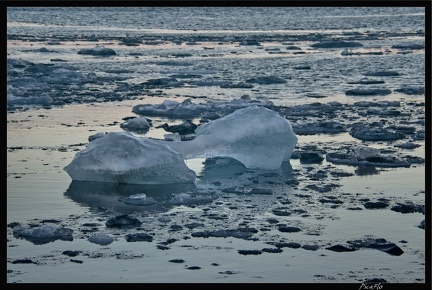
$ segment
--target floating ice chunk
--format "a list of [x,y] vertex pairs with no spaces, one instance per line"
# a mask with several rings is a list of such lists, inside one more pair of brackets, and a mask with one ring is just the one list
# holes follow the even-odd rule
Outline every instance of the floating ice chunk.
[[394,146],[396,147],[404,149],[414,149],[418,147],[420,147],[420,145],[418,144],[407,141],[408,142],[397,144]]
[[250,83],[267,84],[275,84],[286,83],[286,80],[279,77],[273,76],[260,76],[262,77],[257,77],[246,80],[246,83]]
[[144,193],[139,193],[141,194],[135,194],[125,198],[125,197],[118,198],[120,199],[118,200],[126,204],[143,206],[148,205],[152,205],[156,203],[156,200],[150,197],[146,197],[148,196]]
[[9,67],[9,65],[13,68],[24,68],[31,65],[35,65],[33,64],[35,63],[21,59],[14,59],[8,58],[7,61]]
[[161,184],[184,183],[193,182],[196,176],[194,171],[187,167],[182,157],[167,146],[162,145],[145,138],[136,137],[127,132],[111,132],[102,137],[96,139],[89,143],[85,149],[77,153],[69,165],[64,168],[73,180],[126,183],[129,184]]
[[103,137],[108,133],[106,132],[98,132],[98,133],[91,135],[88,137],[88,141],[90,142],[98,138]]
[[120,124],[120,127],[126,130],[135,132],[140,133],[142,134],[147,133],[150,128],[150,125],[148,121],[145,117],[138,117],[125,121],[124,123]]
[[355,125],[351,128],[350,135],[358,139],[365,141],[392,141],[401,139],[405,138],[405,134],[394,130],[389,128],[370,128],[360,124]]
[[200,86],[224,86],[229,85],[229,82],[221,80],[213,79],[204,79],[206,80],[201,80],[193,82],[192,83],[193,85]]
[[363,160],[372,157],[376,157],[380,155],[380,150],[376,148],[364,146],[358,146],[355,150],[355,157],[360,160]]
[[345,91],[347,92],[344,93],[349,96],[371,96],[386,95],[391,94],[392,91],[388,89],[353,89]]
[[190,206],[191,205],[195,205],[207,203],[212,201],[216,198],[213,196],[201,195],[197,195],[186,193],[183,193],[175,195],[168,201],[172,204],[177,205],[186,205]]
[[410,41],[412,42],[407,42],[394,45],[391,47],[393,48],[405,50],[410,50],[408,49],[415,50],[424,49],[426,44],[417,42],[413,41]]
[[8,92],[7,97],[7,103],[10,104],[26,105],[30,104],[35,105],[51,105],[53,102],[52,98],[46,93],[44,93],[39,96],[35,96],[35,97],[31,96],[25,97],[16,96],[12,93]]
[[105,246],[111,244],[114,240],[113,238],[107,235],[103,234],[96,234],[92,236],[88,239],[89,242]]
[[365,74],[367,76],[397,76],[401,75],[397,72],[393,71],[372,71]]
[[253,88],[253,85],[252,84],[248,84],[243,82],[240,82],[236,83],[230,83],[219,86],[222,88]]
[[[213,74],[217,73],[216,71],[208,70],[166,70],[159,73],[164,74],[193,74],[197,75],[206,74]],[[187,65],[191,65],[193,64],[189,64]],[[177,65],[179,65],[178,63]],[[183,65],[185,65],[184,63]]]
[[181,135],[194,134],[197,127],[192,121],[188,120],[186,120],[186,121],[180,124],[174,125],[171,126],[166,123],[155,128],[163,128],[165,131],[173,133],[177,133]]
[[421,86],[417,86],[419,87],[403,87],[394,91],[399,92],[409,95],[424,95],[425,93],[425,88]]
[[193,103],[189,98],[180,103],[175,101],[166,100],[160,105],[147,104],[137,105],[133,107],[132,112],[140,115],[149,116],[166,116],[178,118],[193,118],[206,115],[225,115],[234,112],[235,110],[255,105],[270,107],[275,106],[272,102],[264,98],[254,100],[247,96],[242,96],[241,98],[228,101],[212,102],[197,104]]
[[43,244],[55,241],[56,240],[73,241],[73,230],[54,225],[48,225],[44,224],[39,226],[33,227],[23,227],[19,226],[14,228],[14,236],[23,238],[35,244]]
[[399,159],[395,156],[384,154],[378,149],[366,146],[360,146],[351,152],[345,153],[341,153],[335,152],[327,153],[326,158],[327,161],[337,164],[343,164],[357,166],[389,167],[410,167],[410,163],[408,161]]
[[356,47],[360,47],[364,46],[360,43],[358,42],[351,42],[340,40],[332,40],[328,41],[323,41],[316,43],[312,44],[311,47],[316,48],[337,48]]
[[288,161],[297,142],[297,138],[289,121],[274,111],[263,107],[255,106],[251,106],[246,108],[238,110],[221,118],[200,126],[195,130],[197,137],[191,141],[181,142],[176,141],[172,142],[158,140],[159,143],[166,144],[175,151],[181,153],[185,159],[191,158],[200,157],[206,158],[213,157],[228,157],[233,158],[241,162],[248,168],[255,168],[272,170],[279,169],[283,161]]
[[107,56],[116,55],[116,52],[113,50],[102,45],[96,45],[96,47],[91,49],[82,49],[78,51],[78,54],[94,55],[101,56]]

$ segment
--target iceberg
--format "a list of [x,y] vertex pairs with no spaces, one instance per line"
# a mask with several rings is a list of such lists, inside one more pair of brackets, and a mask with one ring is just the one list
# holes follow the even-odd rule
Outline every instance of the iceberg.
[[274,170],[280,169],[283,162],[289,160],[298,140],[289,121],[272,110],[255,105],[238,110],[223,117],[197,127],[195,131],[196,137],[189,141],[174,141],[158,140],[135,136],[128,132],[112,132],[93,139],[84,150],[77,153],[71,162],[64,169],[74,181],[87,181],[110,182],[124,184],[160,184],[193,183],[196,176],[195,172],[187,167],[184,159],[222,157],[235,159],[243,164],[247,168],[255,169]]
[[221,118],[199,126],[195,131],[197,137],[190,141],[172,141],[154,140],[160,144],[165,144],[175,151],[181,154],[185,159],[196,158],[227,157],[235,159],[239,161],[248,168],[255,169],[275,170],[280,168],[283,161],[289,161],[289,160],[298,140],[289,121],[274,111],[264,107],[254,105],[246,108],[236,110],[236,111]]
[[136,137],[128,132],[111,132],[102,137],[95,139],[88,144],[86,148],[76,154],[71,163],[64,168],[73,180],[80,181],[87,181],[110,182],[124,184],[169,184],[194,182],[196,176],[195,172],[188,168],[180,154],[174,151],[167,146],[156,143],[146,138]]

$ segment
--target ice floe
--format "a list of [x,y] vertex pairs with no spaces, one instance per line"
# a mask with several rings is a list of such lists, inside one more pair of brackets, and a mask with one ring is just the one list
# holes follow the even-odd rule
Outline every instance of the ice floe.
[[392,141],[402,139],[406,137],[405,133],[399,130],[395,130],[395,128],[386,128],[366,126],[361,124],[356,124],[351,127],[350,135],[358,139],[365,141]]
[[43,224],[38,226],[32,227],[26,227],[18,225],[13,228],[13,232],[14,236],[25,239],[35,244],[45,244],[56,240],[73,241],[73,230],[68,228],[61,227],[56,225]]
[[214,200],[217,197],[210,195],[200,195],[188,193],[179,193],[181,194],[173,195],[169,202],[174,205],[184,205],[191,206],[201,204],[208,203]]
[[351,96],[370,96],[387,95],[391,94],[392,91],[388,89],[353,89],[345,91],[345,94]]
[[258,76],[260,77],[256,77],[246,80],[246,83],[250,83],[265,84],[277,84],[286,83],[286,80],[282,78],[274,76]]
[[193,103],[191,99],[186,99],[182,102],[179,102],[171,100],[166,100],[161,104],[143,104],[137,105],[132,108],[132,112],[133,112],[139,115],[149,116],[170,117],[182,119],[187,118],[192,118],[212,115],[216,118],[223,116],[236,110],[254,105],[265,106],[270,108],[274,106],[272,102],[265,98],[259,99],[253,99],[248,96],[244,96],[240,98],[228,101],[209,101],[206,103]]
[[340,40],[326,40],[316,43],[312,44],[311,47],[316,48],[334,48],[361,47],[364,45],[358,42],[352,42]]
[[105,246],[111,244],[114,240],[113,238],[105,234],[96,234],[92,236],[88,239],[89,242]]
[[360,146],[347,153],[333,152],[326,154],[326,160],[333,163],[338,164],[343,164],[357,166],[363,166],[386,167],[410,167],[410,163],[408,161],[400,159],[394,156],[388,155],[383,153],[378,149],[370,147],[364,146]]
[[426,44],[417,42],[411,41],[413,42],[408,42],[397,44],[392,46],[392,48],[404,50],[417,50],[424,49]]
[[388,76],[399,76],[400,74],[400,73],[393,71],[373,71],[366,73],[365,76],[379,76],[383,77]]
[[106,47],[102,45],[96,45],[96,47],[91,49],[82,49],[78,51],[78,54],[90,55],[101,56],[109,56],[116,55],[116,52],[112,49]]
[[395,89],[396,92],[400,92],[409,95],[424,95],[425,93],[425,88],[421,86],[413,87],[415,86],[409,86],[411,87],[406,86],[398,89]]
[[141,194],[137,194],[131,195],[127,197],[123,197],[119,198],[119,201],[126,203],[124,204],[137,205],[141,206],[144,205],[152,205],[156,203],[156,200],[151,197],[146,197],[148,196],[144,193],[139,193]]

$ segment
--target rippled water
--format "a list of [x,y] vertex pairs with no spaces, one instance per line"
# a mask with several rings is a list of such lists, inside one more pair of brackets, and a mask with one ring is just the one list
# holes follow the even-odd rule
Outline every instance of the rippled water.
[[288,30],[342,30],[346,29],[383,30],[395,32],[403,30],[413,31],[424,30],[425,9],[421,7],[356,7],[352,8],[342,7],[137,7],[60,7],[54,8],[24,7],[8,9],[8,22],[22,22],[46,26],[52,32],[52,26],[73,27],[110,28],[114,30],[131,29],[180,30],[211,30],[259,31]]

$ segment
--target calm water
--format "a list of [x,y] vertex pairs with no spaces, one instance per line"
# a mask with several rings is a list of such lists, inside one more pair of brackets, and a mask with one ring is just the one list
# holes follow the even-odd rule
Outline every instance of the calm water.
[[[242,174],[216,180],[203,170],[202,160],[188,160],[186,164],[202,176],[195,182],[199,192],[215,192],[221,196],[211,204],[192,207],[176,206],[154,213],[145,209],[134,213],[145,222],[145,231],[154,234],[156,242],[129,243],[124,240],[125,231],[111,231],[103,226],[96,230],[116,237],[115,242],[105,247],[88,242],[89,233],[83,230],[86,223],[104,223],[113,209],[124,209],[118,200],[120,190],[96,195],[89,191],[72,189],[71,179],[63,169],[88,141],[88,136],[98,132],[121,131],[119,125],[125,117],[133,116],[132,107],[138,104],[159,104],[167,99],[180,101],[191,98],[193,102],[226,101],[247,95],[253,98],[267,98],[277,105],[292,106],[301,104],[338,102],[347,106],[359,101],[400,101],[402,115],[394,118],[365,111],[357,113],[347,109],[332,119],[349,126],[356,122],[365,124],[414,125],[417,131],[424,130],[424,93],[406,94],[397,90],[408,87],[425,87],[425,49],[396,49],[394,45],[412,43],[425,45],[425,9],[412,7],[353,8],[271,7],[153,7],[149,8],[71,7],[45,8],[7,7],[7,57],[45,65],[59,70],[33,72],[17,67],[8,67],[8,92],[29,102],[13,104],[8,95],[7,138],[7,223],[37,224],[43,219],[58,219],[61,225],[75,229],[73,242],[57,241],[43,245],[34,245],[26,240],[15,238],[8,228],[8,282],[302,282],[341,282],[358,283],[377,276],[392,282],[424,282],[425,260],[424,230],[417,227],[425,217],[422,213],[403,214],[388,209],[351,211],[349,207],[361,207],[365,199],[375,200],[386,199],[390,204],[403,203],[425,204],[426,184],[424,162],[405,168],[380,169],[369,175],[356,175],[356,167],[328,163],[306,165],[291,159],[292,170],[287,174],[296,178],[298,186],[287,186],[283,181]],[[172,218],[171,225],[201,221],[210,230],[245,224],[260,229],[257,240],[229,238],[190,238],[190,231],[175,232],[157,219],[163,216]],[[298,149],[337,151],[362,144],[394,152],[393,142],[363,142],[347,134],[299,135]],[[398,257],[370,249],[341,254],[325,250],[326,246],[361,238],[366,236],[383,238],[403,248],[404,254]],[[293,242],[319,246],[318,251],[284,248],[283,253],[264,253],[258,256],[237,254],[238,249],[261,249],[276,241]],[[248,196],[224,193],[213,182],[220,181],[222,189],[232,186],[253,186],[252,178],[259,179],[259,185],[275,192],[270,196]],[[364,46],[353,51],[372,54],[342,56],[343,48],[313,49],[312,44],[331,39],[359,42]],[[252,88],[223,88],[219,84],[238,84],[258,76],[276,76],[287,80],[282,84],[254,84]],[[93,48],[97,43],[116,50],[117,56],[105,58],[77,54],[81,48]],[[370,97],[346,96],[347,89],[360,88],[391,89],[392,94]],[[397,71],[398,77],[379,77],[380,84],[358,85],[351,82],[371,78],[364,75],[372,71]],[[303,232],[282,234],[266,222],[269,217],[303,228]],[[276,217],[270,210],[282,207],[305,211],[307,215],[295,214],[289,217]],[[419,148],[397,152],[425,158],[425,139],[416,139]],[[177,85],[143,86],[147,80],[177,78]],[[334,184],[341,185],[328,194],[312,191],[306,186]],[[70,262],[70,258],[61,254],[65,250],[82,250],[81,264]],[[321,112],[303,117],[293,116],[296,122],[326,121]],[[331,194],[343,201],[342,207],[319,202],[319,198]],[[169,259],[185,259],[187,266],[199,265],[201,269],[192,272],[182,264],[169,263]],[[154,124],[179,123],[180,119],[153,117]],[[161,139],[166,132],[153,127],[146,136]],[[39,97],[45,94],[54,102],[49,108],[41,106]],[[324,170],[327,176],[317,182],[309,175]],[[221,222],[207,218],[207,212],[228,218]],[[25,258],[38,261],[38,265],[11,262]],[[338,170],[353,174],[347,177],[331,177]],[[139,39],[139,45],[124,45],[135,39]],[[154,243],[171,247],[165,250],[156,247]],[[171,245],[166,242],[170,237],[177,240]]]

